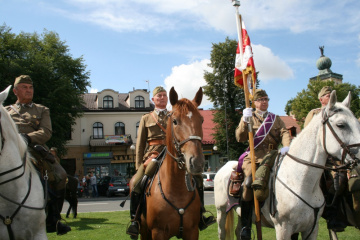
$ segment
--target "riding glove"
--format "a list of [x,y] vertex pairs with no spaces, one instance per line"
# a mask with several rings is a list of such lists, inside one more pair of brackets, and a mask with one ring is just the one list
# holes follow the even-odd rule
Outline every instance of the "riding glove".
[[243,118],[244,122],[249,123],[252,116],[252,108],[245,108],[243,111]]
[[280,149],[280,151],[281,155],[285,155],[289,150],[289,148],[290,147],[286,146]]

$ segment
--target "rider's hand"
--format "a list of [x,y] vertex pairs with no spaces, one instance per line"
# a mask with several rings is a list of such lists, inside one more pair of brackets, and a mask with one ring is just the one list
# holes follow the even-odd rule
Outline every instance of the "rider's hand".
[[289,150],[289,147],[287,146],[280,149],[280,151],[281,155],[285,155]]
[[245,108],[243,111],[243,118],[244,122],[249,123],[252,116],[252,108]]

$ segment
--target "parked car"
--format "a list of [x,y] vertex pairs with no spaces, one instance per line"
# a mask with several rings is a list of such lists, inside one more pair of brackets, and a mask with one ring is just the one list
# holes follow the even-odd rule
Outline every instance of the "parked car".
[[129,193],[129,184],[126,179],[122,176],[107,176],[100,178],[99,182],[97,186],[99,195],[103,195],[109,197],[110,197],[116,194],[128,195]]
[[203,183],[205,191],[206,190],[214,190],[214,178],[216,174],[217,173],[211,172],[204,172],[203,174],[202,172],[203,179]]

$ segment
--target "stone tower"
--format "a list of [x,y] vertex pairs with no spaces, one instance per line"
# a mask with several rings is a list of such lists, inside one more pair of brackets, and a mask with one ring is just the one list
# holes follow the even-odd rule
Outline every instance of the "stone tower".
[[330,68],[332,64],[332,62],[329,58],[324,55],[324,46],[321,46],[319,47],[321,54],[320,58],[316,61],[316,65],[319,70],[319,72],[317,76],[310,78],[310,81],[313,80],[330,81],[334,81],[336,85],[342,83],[343,77],[341,74],[336,73],[332,72]]

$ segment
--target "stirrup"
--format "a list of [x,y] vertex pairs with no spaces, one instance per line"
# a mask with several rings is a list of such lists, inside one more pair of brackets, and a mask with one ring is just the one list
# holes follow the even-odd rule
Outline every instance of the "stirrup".
[[[126,233],[126,234],[130,235],[132,237],[137,237],[135,238],[130,238],[133,239],[137,239],[140,232],[140,225],[139,221],[133,220],[135,221],[131,221],[127,224]],[[137,224],[137,233],[133,232],[130,232],[129,229],[134,222]]]
[[[201,218],[199,223],[199,227],[200,231],[203,231],[204,230],[209,226],[215,223],[216,223],[216,221],[214,215],[213,216],[212,212],[208,211],[204,211],[204,212],[202,212]],[[204,216],[204,213],[205,213],[208,212],[212,215],[208,217]],[[206,220],[207,222],[204,221]]]
[[[243,227],[242,228],[240,232],[240,239],[244,240],[248,240],[255,239],[255,234],[252,229],[251,227],[245,227],[247,226]],[[250,236],[242,236],[243,232],[244,234],[246,230],[250,231]],[[254,236],[254,238],[251,237]]]

